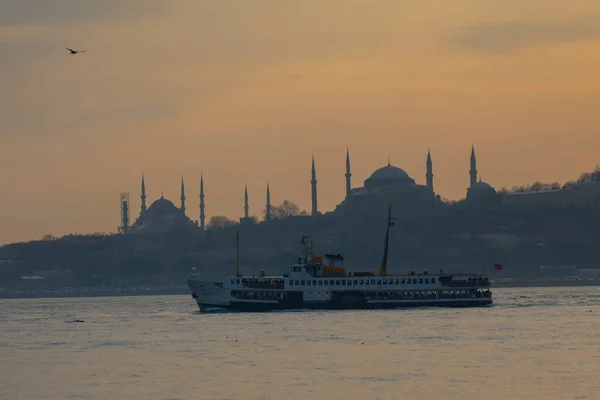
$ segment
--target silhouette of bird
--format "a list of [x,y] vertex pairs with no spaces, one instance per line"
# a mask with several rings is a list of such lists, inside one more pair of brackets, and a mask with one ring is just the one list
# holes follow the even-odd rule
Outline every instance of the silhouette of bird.
[[70,53],[70,54],[75,55],[75,54],[85,52],[83,51],[79,51],[75,50],[65,47]]

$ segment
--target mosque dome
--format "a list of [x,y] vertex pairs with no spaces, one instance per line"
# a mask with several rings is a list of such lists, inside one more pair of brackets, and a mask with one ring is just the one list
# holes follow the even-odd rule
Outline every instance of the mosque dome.
[[187,217],[181,209],[177,207],[169,200],[161,197],[150,205],[147,210],[142,213],[132,227],[133,230],[154,231],[166,231],[176,227],[187,226],[194,226],[193,222]]
[[491,190],[495,192],[495,189],[489,184],[485,182],[481,181],[480,181],[470,186],[472,187],[468,188],[471,190],[480,191]]
[[384,186],[391,185],[395,186],[400,185],[408,185],[415,184],[415,181],[402,169],[394,166],[389,163],[387,165],[378,169],[372,173],[370,177],[365,181],[365,187],[374,186]]
[[480,180],[472,185],[467,189],[467,200],[471,200],[489,202],[489,201],[497,198],[497,193],[495,189],[489,184]]

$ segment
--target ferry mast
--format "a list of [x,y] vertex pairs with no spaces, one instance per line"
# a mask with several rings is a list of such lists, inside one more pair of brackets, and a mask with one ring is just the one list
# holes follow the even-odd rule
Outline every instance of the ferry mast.
[[240,229],[236,230],[236,277],[240,277],[241,275],[239,272],[239,230]]
[[387,265],[388,253],[389,241],[390,227],[394,225],[392,221],[393,220],[391,212],[392,208],[391,203],[388,209],[388,213],[387,226],[385,238],[384,250],[381,263],[379,270],[379,276],[387,276]]

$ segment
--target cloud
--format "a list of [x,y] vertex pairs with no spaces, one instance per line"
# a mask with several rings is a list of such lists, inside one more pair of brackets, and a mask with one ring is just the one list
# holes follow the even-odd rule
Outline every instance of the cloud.
[[0,26],[23,25],[34,26],[49,25],[63,25],[74,24],[89,21],[97,21],[115,18],[121,16],[129,16],[134,15],[143,16],[155,11],[159,6],[158,1],[152,0],[73,0],[0,0]]
[[561,43],[586,41],[600,38],[600,15],[591,15],[581,18],[577,18],[570,21],[550,22],[515,21],[492,25],[476,25],[463,28],[451,36],[453,42],[462,47],[479,52],[492,53],[508,52],[520,49],[544,46]]

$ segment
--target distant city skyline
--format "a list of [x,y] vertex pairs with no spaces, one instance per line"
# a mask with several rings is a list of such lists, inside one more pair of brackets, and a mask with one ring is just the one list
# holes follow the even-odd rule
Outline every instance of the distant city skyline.
[[[42,0],[8,2],[0,15],[0,48],[4,58],[0,66],[0,177],[3,205],[0,215],[0,243],[40,238],[46,234],[114,232],[119,224],[119,193],[130,192],[133,221],[140,209],[140,178],[144,173],[148,206],[162,194],[178,206],[182,174],[186,185],[186,215],[198,220],[200,175],[204,177],[206,218],[219,214],[237,220],[244,215],[244,184],[248,186],[249,214],[262,217],[268,180],[273,206],[289,199],[311,212],[311,157],[314,153],[317,172],[319,212],[327,212],[344,199],[346,147],[350,148],[353,187],[362,186],[363,181],[390,158],[392,164],[405,170],[418,184],[425,184],[427,149],[431,150],[436,193],[448,199],[464,198],[469,182],[469,158],[472,143],[476,147],[478,176],[498,189],[541,181],[565,183],[600,164],[600,96],[597,66],[600,59],[600,2],[581,0],[576,6],[534,0],[524,3],[511,0],[491,5],[471,0],[462,5],[391,2],[376,3],[354,0],[324,2],[261,1],[242,3],[177,1],[168,6],[155,0],[119,2],[93,0],[48,8]],[[75,57],[64,47],[86,50]]]

